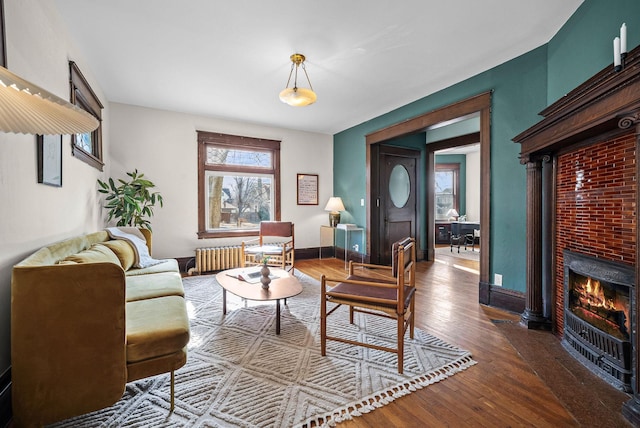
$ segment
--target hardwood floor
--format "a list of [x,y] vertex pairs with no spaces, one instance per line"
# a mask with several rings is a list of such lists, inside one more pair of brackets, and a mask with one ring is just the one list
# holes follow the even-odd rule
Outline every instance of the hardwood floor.
[[[448,257],[441,257],[434,262],[419,262],[417,270],[416,327],[471,352],[478,364],[444,381],[415,392],[369,414],[341,423],[340,427],[496,427],[562,427],[581,426],[546,385],[521,357],[492,320],[519,321],[519,315],[483,306],[478,303],[478,275],[472,272],[477,269],[477,262]],[[322,273],[333,276],[346,274],[342,259],[298,260],[295,268],[317,279]]]

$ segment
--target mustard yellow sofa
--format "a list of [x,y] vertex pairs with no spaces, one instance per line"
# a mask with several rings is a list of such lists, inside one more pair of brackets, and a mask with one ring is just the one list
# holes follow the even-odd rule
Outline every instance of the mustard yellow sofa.
[[[164,373],[171,373],[171,410],[173,409],[174,371],[186,364],[189,326],[182,282],[176,259],[164,260],[158,264],[143,268],[133,268],[135,256],[130,244],[122,240],[112,240],[106,230],[61,241],[41,249],[15,265],[12,271],[11,308],[12,402],[15,427],[39,426],[110,406],[122,397],[127,382]],[[152,235],[148,230],[142,230],[150,254]]]

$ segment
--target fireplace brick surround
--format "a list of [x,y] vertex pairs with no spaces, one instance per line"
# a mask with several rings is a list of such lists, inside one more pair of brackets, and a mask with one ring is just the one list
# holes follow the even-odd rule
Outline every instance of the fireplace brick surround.
[[522,323],[529,328],[549,329],[560,338],[564,327],[564,276],[563,251],[567,250],[629,266],[634,274],[633,286],[629,288],[631,295],[631,398],[619,411],[635,426],[640,426],[640,343],[637,329],[640,324],[640,312],[637,308],[640,272],[640,255],[636,249],[640,236],[636,220],[640,194],[637,184],[640,170],[636,157],[640,146],[640,46],[628,53],[621,71],[617,71],[610,65],[541,112],[543,119],[514,138],[521,146],[520,162],[526,166],[527,189],[525,309],[521,317]]
[[557,157],[556,193],[555,274],[555,318],[553,322],[553,331],[561,337],[563,331],[564,293],[564,274],[563,251],[568,250],[606,260],[615,261],[634,266],[636,257],[636,223],[635,208],[636,182],[635,178],[636,160],[635,148],[636,138],[632,132],[619,137],[581,147]]

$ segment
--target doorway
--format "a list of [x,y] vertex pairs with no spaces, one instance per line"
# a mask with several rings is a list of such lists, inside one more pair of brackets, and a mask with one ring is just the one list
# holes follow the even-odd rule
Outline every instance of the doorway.
[[418,178],[419,163],[421,158],[420,151],[385,145],[380,145],[375,148],[376,154],[375,158],[377,166],[374,176],[377,184],[374,199],[376,206],[374,223],[378,227],[372,232],[373,240],[380,244],[375,246],[376,251],[370,252],[372,263],[387,265],[391,264],[391,247],[393,243],[407,236],[418,237],[418,211],[417,202],[419,193]]
[[[367,254],[377,253],[383,244],[377,235],[381,217],[375,204],[375,194],[378,184],[372,180],[376,179],[376,171],[371,168],[376,166],[379,147],[389,141],[398,138],[423,133],[431,126],[459,120],[477,114],[480,118],[480,128],[478,138],[480,145],[480,221],[483,231],[480,236],[480,246],[484,249],[490,249],[490,116],[491,92],[487,92],[371,133],[366,136],[367,186],[368,202],[367,207]],[[425,239],[421,242],[419,258],[433,260],[435,251],[435,212],[429,208],[418,212],[416,231],[424,230]],[[427,201],[435,201],[434,164],[434,151],[438,143],[427,145],[426,158],[426,173],[425,184]],[[489,251],[481,251],[479,283],[489,283]]]
[[457,267],[462,260],[468,261],[465,265],[465,269],[472,267],[475,272],[479,272],[480,245],[479,238],[481,229],[480,216],[480,151],[479,143],[470,144],[443,149],[435,152],[435,201],[431,202],[435,212],[435,260]]

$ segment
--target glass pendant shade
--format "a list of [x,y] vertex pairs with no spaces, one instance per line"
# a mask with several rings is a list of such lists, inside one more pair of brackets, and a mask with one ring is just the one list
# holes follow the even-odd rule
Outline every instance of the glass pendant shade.
[[315,102],[317,98],[315,92],[310,89],[304,88],[286,88],[280,92],[279,97],[281,101],[291,106],[306,106],[311,104]]
[[[280,92],[279,97],[281,101],[291,106],[298,107],[310,105],[316,101],[317,97],[311,85],[304,62],[305,60],[305,56],[301,54],[297,53],[290,56],[292,64],[286,88]],[[310,88],[300,88],[297,84],[297,80],[298,70],[301,66],[308,82]],[[292,75],[294,79],[293,87],[289,87]]]

